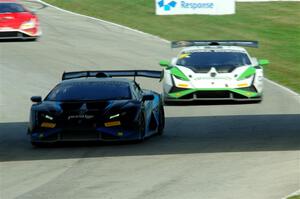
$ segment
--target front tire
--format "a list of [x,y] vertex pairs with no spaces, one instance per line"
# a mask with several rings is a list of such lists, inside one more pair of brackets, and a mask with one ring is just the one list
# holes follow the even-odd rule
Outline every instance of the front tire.
[[45,143],[39,142],[31,141],[31,145],[34,147],[39,148],[45,147],[48,145]]
[[142,113],[140,117],[139,132],[139,140],[137,141],[141,142],[144,141],[145,137],[145,131],[146,127],[144,115]]

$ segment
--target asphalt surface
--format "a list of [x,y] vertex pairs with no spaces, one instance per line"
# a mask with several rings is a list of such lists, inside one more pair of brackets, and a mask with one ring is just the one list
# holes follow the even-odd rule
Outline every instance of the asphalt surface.
[[[266,81],[264,101],[260,104],[240,104],[222,103],[200,104],[184,106],[166,106],[166,127],[164,136],[151,138],[141,144],[97,145],[86,144],[82,145],[71,145],[49,148],[32,148],[26,136],[26,130],[29,110],[31,103],[29,98],[34,95],[45,95],[60,79],[63,71],[103,69],[160,69],[157,63],[161,59],[171,58],[177,52],[171,50],[168,44],[158,39],[101,22],[65,13],[49,7],[39,11],[44,34],[38,42],[0,42],[0,71],[1,75],[0,116],[0,199],[18,198],[25,199],[54,198],[71,198],[80,199],[99,198],[103,199],[128,198],[133,199],[146,198],[230,199],[241,198],[269,199],[280,198],[300,188],[300,101],[298,96]],[[138,79],[144,87],[160,91],[162,86],[155,80]]]

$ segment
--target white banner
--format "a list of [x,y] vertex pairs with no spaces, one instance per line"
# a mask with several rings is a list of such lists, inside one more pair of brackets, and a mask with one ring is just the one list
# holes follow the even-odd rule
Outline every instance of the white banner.
[[156,14],[159,15],[174,15],[195,14],[216,15],[236,14],[235,13],[235,0],[155,0],[156,2]]

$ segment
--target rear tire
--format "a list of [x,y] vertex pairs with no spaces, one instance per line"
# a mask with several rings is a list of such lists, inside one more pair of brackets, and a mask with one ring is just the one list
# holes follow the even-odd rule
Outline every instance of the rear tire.
[[165,115],[163,106],[161,103],[160,107],[159,118],[159,123],[157,133],[159,135],[163,135],[164,131],[165,123]]

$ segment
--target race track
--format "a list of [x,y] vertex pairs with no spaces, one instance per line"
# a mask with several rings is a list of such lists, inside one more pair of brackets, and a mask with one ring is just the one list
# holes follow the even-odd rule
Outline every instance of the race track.
[[[265,92],[264,101],[260,104],[241,104],[221,103],[166,107],[166,127],[164,136],[152,138],[141,144],[95,145],[77,145],[49,148],[32,148],[26,136],[26,132],[30,102],[29,98],[34,95],[45,95],[60,79],[63,71],[105,69],[151,69],[160,70],[158,60],[170,58],[176,54],[166,42],[156,38],[102,22],[62,12],[49,7],[39,11],[44,35],[38,42],[0,42],[0,92],[0,199],[18,198],[23,199],[57,198],[68,199],[88,199],[92,198],[111,199],[161,199],[236,199],[271,199],[280,198],[300,188],[300,97],[267,81],[265,83]],[[161,87],[157,80],[139,78],[138,81],[145,87],[160,91]]]

